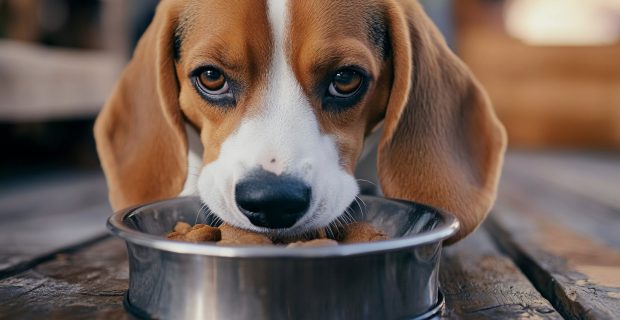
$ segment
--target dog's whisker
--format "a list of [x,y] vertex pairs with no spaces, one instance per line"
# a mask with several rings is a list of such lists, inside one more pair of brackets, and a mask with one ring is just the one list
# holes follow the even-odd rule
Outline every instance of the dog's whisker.
[[338,222],[339,227],[337,227],[337,229],[339,234],[339,236],[341,232],[345,232],[346,228],[346,226],[348,223],[343,216],[339,217]]
[[337,225],[337,228],[344,228],[344,225],[341,220],[341,217],[338,217],[335,221]]
[[361,201],[364,206],[364,208],[367,208],[367,205],[366,204],[361,197],[357,196],[354,196]]
[[364,206],[364,207],[366,206],[364,202],[360,197],[356,195],[354,198],[356,202],[360,208],[361,209],[362,209],[362,205],[360,204],[361,202]]
[[375,186],[377,186],[377,184],[371,181],[363,179],[355,179],[358,181],[365,182],[371,184]]
[[[360,197],[356,196],[355,195],[356,202],[358,205],[359,206],[362,217],[365,216],[367,210],[367,206],[365,202]],[[363,207],[358,203],[358,199],[363,205]]]
[[346,210],[345,213],[342,217],[342,218],[347,224],[355,222],[355,220],[352,215],[350,211]]
[[[203,204],[199,210],[197,211],[195,220],[194,225],[196,225],[200,216],[201,212],[203,212],[203,211],[206,206]],[[208,213],[207,216],[208,218]]]
[[334,229],[336,229],[337,231],[338,218],[334,219],[329,225],[330,230],[333,234],[334,233]]
[[340,217],[342,220],[346,222],[350,214],[349,210],[351,209],[346,209]]
[[358,197],[356,196],[355,195],[354,200],[355,204],[361,209],[361,206],[358,200]]
[[345,210],[341,216],[341,217],[346,218],[351,218],[353,217],[352,213],[354,212],[354,209],[350,207],[348,208],[345,209]]
[[200,210],[205,212],[205,216],[206,218],[210,217],[214,215],[214,213],[205,203]]
[[339,222],[337,218],[330,226],[330,229],[332,233],[333,237],[333,239],[337,239],[340,238],[341,229],[342,228],[338,227]]
[[207,208],[207,209],[209,213],[209,218],[212,219],[212,223],[216,225],[221,225],[223,222],[223,220],[209,208]]
[[336,219],[329,224],[327,228],[329,236],[332,239],[337,239],[337,235],[338,231],[337,227],[335,226],[336,222]]
[[195,225],[198,221],[198,220],[200,213],[205,213],[204,218],[206,223],[218,225],[220,223],[221,219],[205,204],[203,204],[199,210],[199,211],[196,218]]
[[326,235],[327,233],[327,237],[331,239],[335,239],[333,231],[331,229],[332,224],[330,223],[326,228],[325,226],[325,230],[324,228]]
[[[362,204],[360,204],[361,199],[359,197],[355,196],[354,200],[360,211],[363,217],[364,213],[365,207],[366,206],[362,207]],[[348,208],[351,210],[353,210],[353,208]],[[362,202],[363,204],[363,201]]]
[[220,225],[224,223],[224,221],[214,212],[209,208],[206,209],[209,211],[209,216],[211,220],[212,218],[212,223],[219,226]]

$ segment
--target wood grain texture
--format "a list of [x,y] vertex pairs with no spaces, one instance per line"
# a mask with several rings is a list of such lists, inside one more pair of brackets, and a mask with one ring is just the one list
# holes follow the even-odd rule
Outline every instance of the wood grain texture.
[[561,220],[546,217],[544,211],[537,209],[531,202],[524,200],[520,202],[512,201],[502,198],[496,206],[495,211],[488,220],[487,228],[501,248],[510,256],[536,287],[554,306],[565,317],[571,319],[615,319],[620,317],[620,252],[615,249],[600,242],[585,234],[581,234],[564,226]]
[[124,243],[120,240],[111,238],[78,253],[57,255],[55,259],[42,264],[31,270],[0,281],[0,318],[8,319],[129,319],[122,306],[123,295],[127,289],[128,274],[127,257]]
[[101,236],[105,234],[105,222],[111,211],[107,201],[105,181],[100,174],[85,174],[53,179],[32,185],[26,185],[0,192],[0,244],[0,278],[5,274],[20,270],[35,261],[67,248],[78,245]]
[[548,152],[544,153],[512,153],[508,155],[495,209],[486,225],[487,229],[502,249],[509,254],[536,287],[567,319],[611,319],[620,317],[620,229],[620,207],[614,194],[620,196],[619,154],[568,153]]
[[[550,191],[563,192],[581,202],[595,203],[600,206],[606,206],[609,210],[616,212],[612,215],[619,218],[620,204],[620,153],[604,152],[595,153],[557,152],[540,153],[512,152],[506,160],[505,173],[509,175],[504,179],[503,184],[512,184],[520,176],[526,175],[530,177],[535,177],[541,187]],[[618,224],[616,226],[620,227],[620,220],[616,219]],[[609,218],[607,222],[616,222]],[[527,192],[530,188],[523,188]]]
[[620,251],[620,189],[620,155],[593,155],[586,157],[572,153],[552,153],[544,154],[512,153],[506,160],[502,182],[499,189],[499,204],[518,210],[527,210],[557,222],[568,228],[614,248]]
[[562,319],[547,300],[543,298],[540,294],[507,256],[499,252],[494,246],[485,230],[480,229],[460,243],[445,249],[441,262],[440,275],[441,287],[446,299],[446,307],[442,318],[450,319]]

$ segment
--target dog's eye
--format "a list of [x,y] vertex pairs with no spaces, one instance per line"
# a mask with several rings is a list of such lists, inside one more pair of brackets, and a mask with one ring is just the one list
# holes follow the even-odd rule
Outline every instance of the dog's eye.
[[322,95],[322,106],[325,111],[334,112],[341,112],[349,109],[357,105],[363,98],[371,83],[372,79],[366,71],[360,67],[356,66],[351,66],[338,69],[330,76],[326,77],[324,81],[317,88],[317,93]]
[[233,107],[236,103],[236,98],[235,94],[239,94],[239,85],[232,79],[228,78],[226,74],[218,68],[213,66],[205,66],[195,69],[189,76],[189,77],[197,93],[206,101],[214,106],[223,107]]
[[363,76],[358,72],[354,70],[350,69],[344,69],[339,71],[335,74],[331,83],[328,90],[330,95],[336,97],[345,98],[350,97],[357,93],[363,82]]
[[215,95],[219,95],[223,94],[228,93],[229,89],[228,83],[223,73],[215,68],[210,67],[205,69],[197,76],[199,83],[202,87],[208,94]]

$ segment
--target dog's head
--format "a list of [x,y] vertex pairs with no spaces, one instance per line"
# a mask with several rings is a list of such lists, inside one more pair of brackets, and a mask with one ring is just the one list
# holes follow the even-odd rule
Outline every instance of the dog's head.
[[[217,1],[163,0],[114,92],[97,121],[95,130],[101,161],[109,183],[111,202],[115,208],[180,195],[191,169],[198,169],[197,189],[203,201],[221,219],[233,225],[259,231],[299,233],[327,225],[343,213],[359,191],[353,173],[366,135],[383,123],[383,133],[379,147],[378,167],[383,192],[388,196],[431,204],[456,213],[463,225],[459,237],[471,232],[486,215],[493,201],[506,138],[486,95],[464,65],[452,54],[419,5],[413,1],[302,1],[271,0],[259,1]],[[198,131],[204,150],[199,168],[188,168],[188,145],[184,123]]]

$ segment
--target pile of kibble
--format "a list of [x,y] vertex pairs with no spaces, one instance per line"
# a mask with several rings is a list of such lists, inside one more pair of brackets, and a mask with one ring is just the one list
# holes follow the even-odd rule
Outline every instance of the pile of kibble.
[[193,226],[185,222],[177,222],[173,231],[167,235],[167,239],[197,243],[202,242],[214,242],[218,245],[238,246],[249,245],[285,245],[290,248],[303,247],[313,247],[334,246],[340,243],[346,244],[351,243],[371,242],[388,239],[387,235],[373,226],[372,224],[365,222],[356,222],[348,224],[340,228],[336,234],[329,238],[325,230],[319,230],[312,238],[296,239],[272,239],[267,235],[253,232],[241,229],[225,224],[218,227],[214,227],[203,224],[197,224]]

